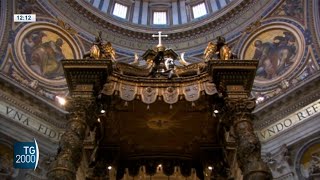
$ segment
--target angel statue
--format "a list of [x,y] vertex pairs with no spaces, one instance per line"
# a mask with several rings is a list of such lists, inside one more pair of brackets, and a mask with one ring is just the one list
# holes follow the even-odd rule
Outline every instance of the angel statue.
[[105,43],[104,44],[101,36],[103,32],[99,31],[99,35],[96,37],[94,42],[93,43],[92,47],[90,49],[89,53],[85,54],[84,57],[85,58],[101,59],[104,59],[111,58],[111,60],[115,61],[115,51],[110,42]]
[[107,42],[107,43],[103,45],[102,54],[102,58],[106,58],[110,57],[114,62],[115,60],[115,51],[110,42]]
[[207,61],[213,58],[213,59],[224,60],[234,59],[235,57],[236,56],[231,53],[231,50],[227,44],[226,45],[225,39],[224,37],[218,36],[216,39],[216,43],[210,42],[209,42],[207,47],[206,48],[204,52],[204,57],[206,62]]
[[204,55],[206,61],[210,60],[211,59],[213,55],[215,55],[217,51],[217,47],[216,44],[212,43],[214,42],[209,42],[204,52],[205,57]]

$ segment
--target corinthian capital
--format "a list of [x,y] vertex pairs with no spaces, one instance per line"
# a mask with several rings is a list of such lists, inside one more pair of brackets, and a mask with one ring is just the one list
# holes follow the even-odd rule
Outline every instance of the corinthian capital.
[[69,97],[67,100],[66,106],[65,106],[67,111],[69,111],[71,113],[82,111],[85,111],[93,102],[94,104],[94,98],[90,98],[76,97]]
[[256,104],[254,99],[240,98],[226,98],[225,101],[228,109],[232,111],[233,112],[237,113],[242,112],[246,112],[251,113],[254,109]]

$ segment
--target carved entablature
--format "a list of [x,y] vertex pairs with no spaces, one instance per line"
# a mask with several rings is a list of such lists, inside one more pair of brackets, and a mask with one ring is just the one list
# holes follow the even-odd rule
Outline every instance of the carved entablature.
[[[94,92],[98,91],[105,82],[108,76],[112,71],[112,64],[111,60],[61,60],[64,69],[65,75],[68,85],[71,96],[91,97]],[[100,77],[107,77],[104,79]]]
[[258,65],[258,60],[234,60],[222,61],[212,60],[208,62],[210,74],[212,74],[213,82],[223,91],[228,93],[228,97],[233,98],[245,98],[249,97],[256,72],[256,69]]

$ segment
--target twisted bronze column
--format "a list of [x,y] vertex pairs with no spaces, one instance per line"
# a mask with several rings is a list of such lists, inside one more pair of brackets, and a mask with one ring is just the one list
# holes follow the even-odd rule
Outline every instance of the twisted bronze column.
[[236,139],[237,147],[237,156],[238,162],[243,173],[244,180],[267,180],[271,179],[271,174],[266,164],[262,161],[261,156],[261,146],[260,142],[258,138],[254,132],[252,121],[253,119],[252,112],[255,107],[255,100],[246,98],[231,98],[227,97],[225,100],[228,112],[232,112],[231,121]]
[[93,100],[90,98],[83,98],[77,97],[75,98],[70,98],[67,102],[66,109],[69,113],[67,117],[68,121],[65,133],[62,136],[59,145],[58,153],[55,161],[51,165],[47,175],[50,180],[72,180],[76,179],[76,173],[81,161],[83,147],[83,141],[85,137],[86,125],[87,127],[86,120],[86,110]]

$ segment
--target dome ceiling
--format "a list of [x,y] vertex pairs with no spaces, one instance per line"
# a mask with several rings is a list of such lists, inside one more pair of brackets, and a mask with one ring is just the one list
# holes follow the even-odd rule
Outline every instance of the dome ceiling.
[[[79,1],[80,4],[90,10],[96,11],[105,16],[112,18],[115,23],[130,23],[140,25],[138,28],[146,27],[149,28],[168,28],[173,26],[178,29],[180,25],[190,23],[197,24],[201,21],[216,19],[223,14],[231,10],[243,0],[179,0],[181,1],[173,0],[164,0],[160,1],[152,0],[147,1],[139,0],[118,0],[114,1],[104,0],[82,0],[83,2]],[[156,12],[161,12],[163,16],[157,18],[163,19],[163,22],[157,22]],[[185,29],[185,26],[181,27]]]
[[[170,36],[162,41],[168,47],[180,52],[187,52],[187,54],[198,54],[202,53],[208,42],[213,40],[218,36],[225,36],[228,42],[236,38],[253,22],[257,21],[267,9],[274,9],[274,0],[267,1],[247,0],[218,0],[203,1],[209,13],[196,19],[192,19],[191,14],[193,13],[190,8],[202,1],[177,1],[177,4],[185,3],[187,20],[185,23],[177,24],[173,24],[173,19],[167,20],[172,24],[163,25],[141,24],[139,18],[137,23],[133,23],[134,19],[134,6],[138,1],[113,1],[124,4],[131,2],[128,15],[132,17],[125,20],[110,14],[112,11],[112,4],[108,3],[108,9],[106,12],[106,4],[107,0],[103,1],[97,0],[86,0],[66,1],[52,0],[50,1],[44,1],[41,3],[46,4],[47,8],[54,8],[61,12],[55,16],[64,17],[63,20],[79,30],[79,34],[87,38],[89,42],[93,40],[98,31],[102,31],[102,38],[112,43],[120,53],[129,51],[128,55],[133,55],[133,52],[143,53],[147,49],[154,47],[157,43],[157,39],[152,37],[152,34],[162,31]],[[173,1],[161,1],[161,3],[139,1],[140,5],[140,9],[143,8],[143,3],[148,3],[147,10],[149,14],[153,12],[151,9],[155,6],[161,9],[165,6],[171,12]],[[182,8],[178,8],[179,15],[177,23],[181,17]],[[150,18],[147,13],[146,17],[150,24]],[[139,17],[144,18],[145,16],[140,15],[142,9],[139,13]],[[218,8],[214,12],[213,8]],[[172,14],[172,18],[177,17]]]

